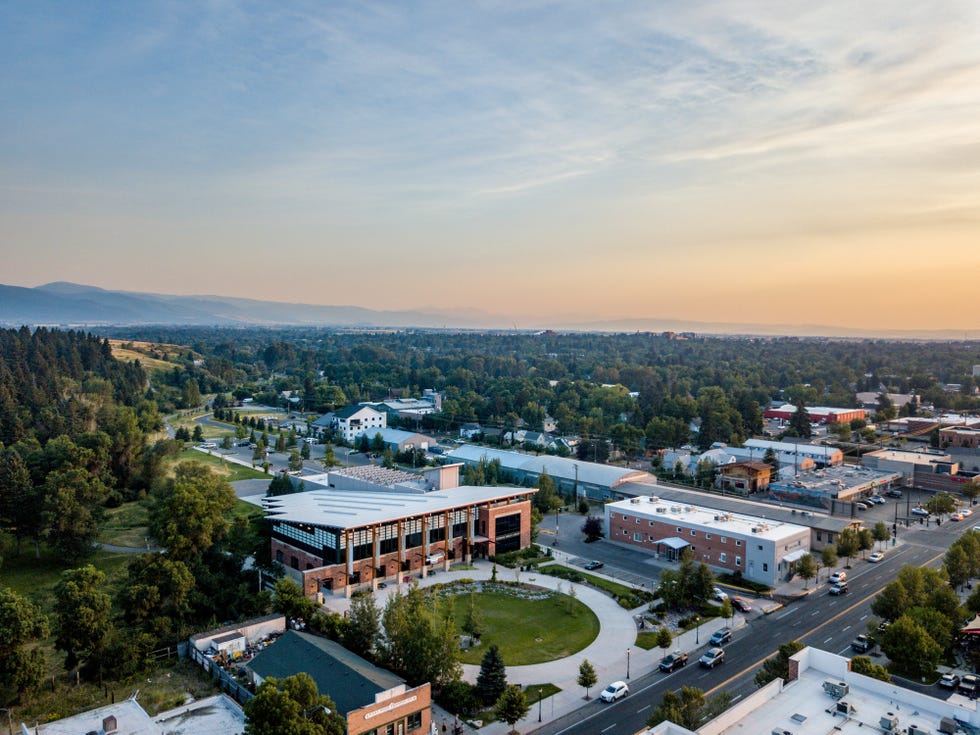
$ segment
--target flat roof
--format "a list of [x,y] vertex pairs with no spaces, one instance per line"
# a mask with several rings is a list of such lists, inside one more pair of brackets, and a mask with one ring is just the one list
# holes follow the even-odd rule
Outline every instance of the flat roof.
[[243,732],[245,725],[245,716],[241,707],[227,696],[222,694],[210,697],[160,713],[154,717],[154,722],[161,726],[164,735],[227,735]]
[[[830,516],[826,514],[810,510],[800,510],[729,495],[712,494],[673,486],[657,485],[654,491],[657,496],[686,504],[693,504],[712,508],[722,512],[729,512],[790,522],[822,530],[837,532],[853,524],[855,519]],[[650,494],[651,488],[646,485],[633,485],[622,488],[635,491],[637,495]]]
[[513,488],[478,486],[460,486],[452,489],[423,493],[407,493],[392,491],[351,491],[335,489],[314,490],[286,495],[258,498],[259,502],[266,510],[270,520],[287,521],[334,528],[349,528],[379,524],[413,516],[428,515],[466,506],[505,500],[534,494],[538,490],[531,488]]
[[776,452],[796,453],[807,456],[818,456],[829,457],[842,451],[833,447],[803,443],[784,442],[756,439],[749,439],[744,442],[745,447],[750,448],[758,448],[767,449],[771,447]]
[[675,522],[720,533],[724,532],[745,537],[763,538],[775,541],[803,532],[809,533],[809,527],[770,519],[733,513],[724,513],[714,509],[675,502],[659,497],[646,496],[605,504],[606,513],[616,511],[638,517],[669,523]]
[[566,480],[577,480],[581,483],[612,488],[626,481],[656,480],[653,475],[645,471],[543,454],[537,455],[520,452],[496,449],[477,445],[462,444],[445,455],[451,459],[475,462],[485,458],[489,461],[499,460],[503,468],[527,472],[540,473],[544,469],[551,477]]
[[[858,411],[865,412],[864,408],[845,408],[812,406],[806,406],[805,409],[809,415],[819,414],[822,415],[837,415],[845,413],[849,413]],[[768,411],[795,412],[797,407],[792,403],[766,409]]]
[[[779,687],[778,680],[769,692],[759,691],[754,709],[747,701],[744,708],[736,707],[716,719],[710,730],[714,735],[743,735],[750,733],[790,732],[794,735],[861,735],[871,732],[881,732],[880,718],[893,716],[898,719],[898,732],[903,732],[913,724],[931,733],[939,733],[940,719],[947,717],[970,721],[977,721],[976,703],[955,695],[947,701],[847,671],[847,658],[808,647],[795,656],[801,662],[799,679]],[[838,700],[824,690],[824,682],[830,680],[847,684],[848,692]],[[839,701],[851,705],[853,711],[846,717],[835,712]]]
[[877,485],[890,483],[901,479],[901,474],[897,472],[875,470],[867,467],[851,465],[838,466],[798,472],[787,481],[771,483],[774,487],[801,488],[831,495],[835,495],[845,490],[851,490],[868,486],[873,482]]
[[889,449],[882,449],[866,453],[864,457],[872,457],[889,461],[904,462],[908,462],[916,464],[932,464],[936,462],[951,462],[951,457],[947,454],[937,454]]

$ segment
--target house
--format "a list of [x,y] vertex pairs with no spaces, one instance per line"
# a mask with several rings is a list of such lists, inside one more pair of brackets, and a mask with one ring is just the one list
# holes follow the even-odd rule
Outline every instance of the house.
[[429,682],[411,688],[399,677],[370,663],[331,640],[304,632],[290,630],[250,661],[247,667],[256,686],[269,677],[281,679],[303,672],[308,674],[316,683],[319,693],[328,695],[334,702],[340,715],[345,718],[347,735],[363,735],[367,733],[398,733],[402,735],[428,735],[431,727],[431,694]]
[[347,442],[352,442],[363,433],[369,432],[373,429],[383,429],[387,427],[387,414],[365,405],[358,405],[345,408],[334,412],[334,425],[339,435]]
[[744,461],[725,464],[720,467],[717,482],[718,487],[724,491],[728,491],[744,495],[768,491],[772,469],[769,465],[763,462]]
[[548,434],[556,431],[557,427],[557,421],[553,418],[549,416],[545,416],[543,420],[542,428],[544,433]]
[[413,432],[390,428],[382,428],[378,429],[366,429],[363,433],[371,443],[380,435],[386,448],[396,452],[404,452],[414,449],[420,449],[425,451],[437,444],[436,438]]
[[461,425],[459,432],[459,437],[462,439],[470,439],[482,433],[482,428],[479,423],[469,422]]

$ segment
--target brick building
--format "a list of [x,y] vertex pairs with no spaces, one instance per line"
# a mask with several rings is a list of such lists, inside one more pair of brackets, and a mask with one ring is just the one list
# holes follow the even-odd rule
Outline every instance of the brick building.
[[690,548],[695,561],[705,563],[716,570],[733,573],[740,572],[749,580],[771,585],[789,576],[797,560],[810,551],[811,530],[806,526],[677,503],[657,497],[644,496],[605,505],[606,532],[609,540],[646,550],[669,559],[675,559],[684,548]]
[[766,491],[769,487],[772,469],[769,465],[763,462],[746,461],[723,465],[719,468],[718,485],[720,489],[743,495]]

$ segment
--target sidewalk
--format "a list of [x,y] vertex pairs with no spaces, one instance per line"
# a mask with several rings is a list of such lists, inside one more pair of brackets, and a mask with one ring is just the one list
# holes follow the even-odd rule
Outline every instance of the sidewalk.
[[[509,684],[527,685],[552,683],[562,690],[539,704],[533,691],[528,693],[528,701],[532,706],[527,717],[516,725],[519,730],[526,731],[537,725],[537,717],[540,710],[542,723],[552,721],[592,702],[603,688],[613,681],[620,680],[627,681],[627,665],[631,681],[657,669],[664,652],[658,648],[645,650],[636,646],[637,626],[634,616],[646,611],[646,606],[631,611],[621,608],[614,599],[594,588],[575,584],[576,598],[592,609],[600,619],[600,633],[586,649],[564,659],[529,665],[507,667],[507,680]],[[676,636],[671,650],[686,650],[691,656],[691,665],[695,665],[713,632],[727,625],[730,621],[715,618],[706,622],[698,628]],[[422,587],[467,578],[482,580],[491,578],[493,564],[481,560],[474,562],[475,569],[442,572],[415,580]],[[584,699],[585,690],[576,683],[579,667],[586,658],[592,663],[598,677],[598,685],[589,691],[590,701]],[[539,573],[521,572],[520,581],[550,589],[568,588],[570,582]],[[343,614],[350,606],[350,600],[339,596],[326,599],[325,607]],[[482,727],[479,732],[489,735],[507,735],[507,723],[495,722]],[[398,585],[375,591],[378,607],[383,609],[389,595],[397,592]],[[463,678],[474,684],[479,671],[479,665],[463,665]],[[440,725],[444,715],[452,732],[453,716],[434,707],[433,719]],[[498,580],[508,581],[514,578],[514,571],[498,565]],[[736,614],[730,623],[734,630],[745,625],[743,616]]]

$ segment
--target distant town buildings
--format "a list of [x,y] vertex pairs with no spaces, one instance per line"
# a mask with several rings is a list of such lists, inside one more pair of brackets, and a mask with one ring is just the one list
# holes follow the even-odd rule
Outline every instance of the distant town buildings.
[[[811,422],[824,424],[839,423],[848,423],[853,420],[865,420],[867,412],[863,409],[841,408],[807,406],[806,410]],[[788,404],[778,407],[768,408],[762,413],[765,418],[789,421],[797,410],[796,406]]]

